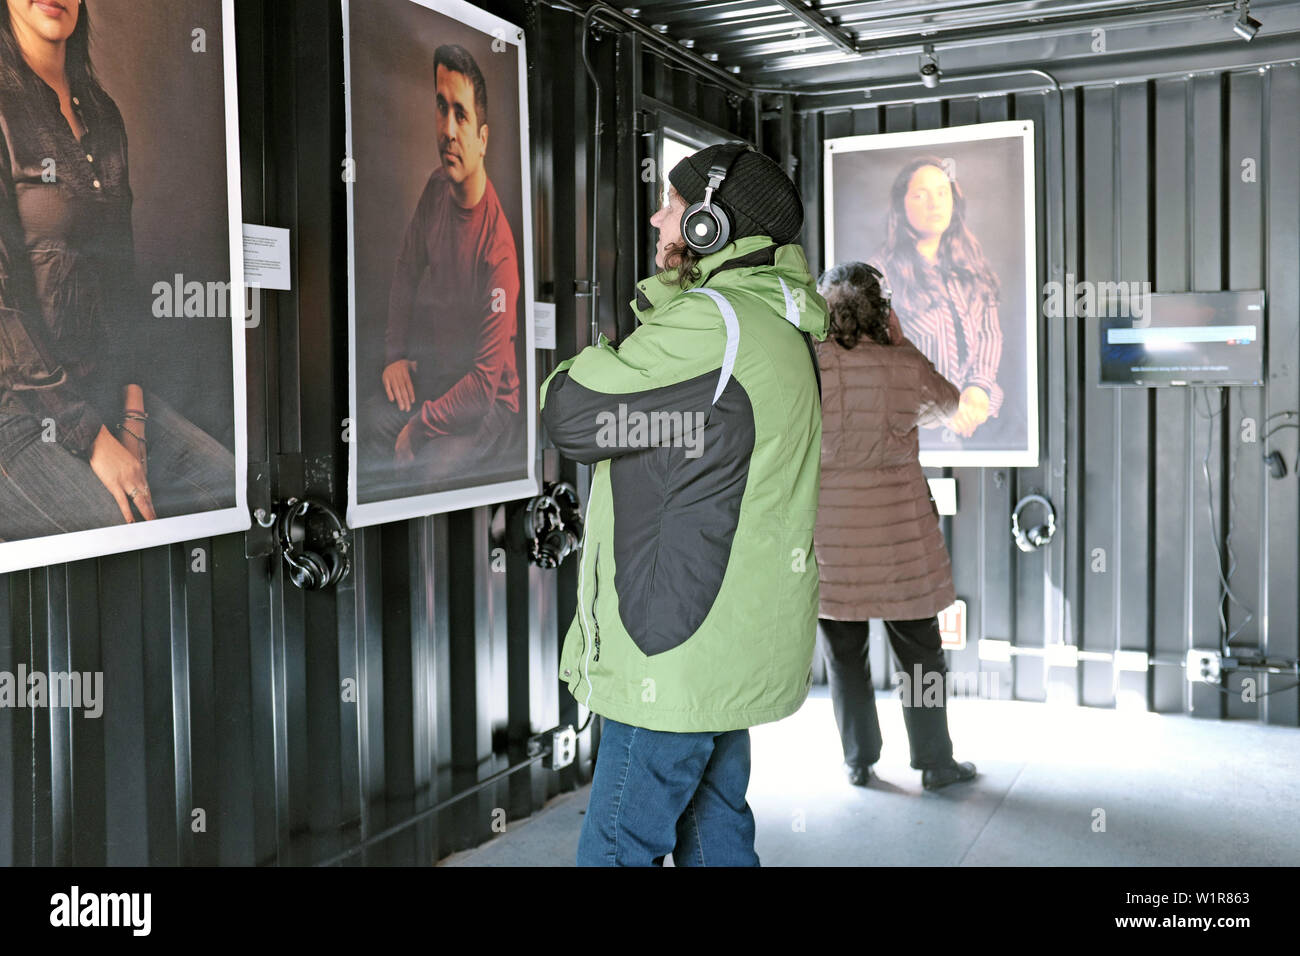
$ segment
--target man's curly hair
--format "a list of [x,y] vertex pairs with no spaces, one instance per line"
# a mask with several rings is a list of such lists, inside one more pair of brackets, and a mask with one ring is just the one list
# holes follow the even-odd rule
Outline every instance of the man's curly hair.
[[828,304],[830,316],[829,335],[844,349],[853,349],[864,337],[879,344],[886,345],[891,343],[889,323],[890,302],[882,294],[878,280],[866,264],[857,260],[838,264],[825,271],[818,280],[818,290]]

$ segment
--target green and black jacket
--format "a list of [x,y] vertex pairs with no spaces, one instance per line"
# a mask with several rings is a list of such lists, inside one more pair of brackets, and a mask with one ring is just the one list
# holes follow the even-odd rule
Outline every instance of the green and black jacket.
[[640,282],[633,308],[643,324],[616,348],[605,341],[562,363],[542,386],[543,424],[561,454],[595,465],[581,563],[577,613],[564,642],[559,672],[578,701],[597,713],[631,725],[666,731],[728,731],[782,718],[799,709],[810,687],[819,584],[811,545],[818,505],[821,423],[816,367],[808,338],[825,339],[828,315],[800,248],[761,237],[744,237],[700,262],[701,279],[684,289],[657,276]]

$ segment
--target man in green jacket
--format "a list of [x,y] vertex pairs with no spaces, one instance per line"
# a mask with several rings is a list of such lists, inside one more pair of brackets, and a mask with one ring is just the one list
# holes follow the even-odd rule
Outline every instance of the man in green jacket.
[[578,611],[565,639],[559,672],[578,702],[604,718],[592,792],[578,851],[579,865],[658,865],[672,852],[675,865],[756,865],[753,816],[747,803],[750,726],[783,718],[801,707],[810,686],[819,583],[811,544],[818,503],[821,426],[819,388],[811,341],[826,336],[827,310],[798,244],[804,210],[795,186],[775,162],[739,143],[704,148],[672,168],[668,204],[650,220],[659,233],[655,264],[665,271],[639,283],[632,307],[642,324],[615,348],[605,340],[561,364],[542,386],[542,421],[561,454],[595,465],[579,576]]

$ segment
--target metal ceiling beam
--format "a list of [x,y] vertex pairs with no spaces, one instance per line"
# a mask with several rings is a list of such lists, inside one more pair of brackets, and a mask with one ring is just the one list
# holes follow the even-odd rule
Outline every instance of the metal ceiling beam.
[[601,1],[584,5],[568,0],[539,0],[547,6],[584,17],[589,9],[596,8],[592,18],[604,21],[603,25],[629,30],[637,33],[650,42],[653,47],[667,57],[731,92],[746,98],[750,96],[748,85],[740,81],[738,77],[722,69],[714,63],[683,47],[673,38],[649,27],[607,3]]
[[[864,40],[848,51],[841,41],[807,53],[781,55],[776,48],[786,44],[750,34],[741,44],[709,39],[698,31],[679,38],[652,27],[603,1],[583,3],[579,0],[538,0],[548,6],[580,14],[595,6],[595,16],[606,28],[633,31],[652,42],[647,45],[666,58],[731,92],[745,97],[781,92],[798,96],[825,96],[827,89],[851,81],[848,75],[828,84],[751,84],[764,74],[807,71],[810,59],[833,60],[842,69],[873,54],[894,58],[932,43],[937,50],[1046,37],[1067,36],[1089,26],[1128,27],[1161,26],[1203,18],[1221,21],[1232,12],[1236,0],[1089,0],[1077,0],[1055,7],[1037,9],[1034,23],[974,25],[970,20],[954,30],[941,27],[931,37],[914,31],[901,36],[870,37],[869,29],[863,31]],[[723,61],[743,70],[742,75],[730,72],[681,44],[692,39],[697,47],[712,44]],[[768,0],[807,22],[805,15],[826,18],[820,11],[803,5],[799,0]],[[871,26],[869,22],[843,17],[839,28],[826,21],[827,28],[845,40],[844,30]],[[871,4],[825,3],[823,7],[860,11]],[[637,13],[646,20],[654,17],[662,8],[651,2]],[[1260,11],[1276,17],[1283,11],[1265,2]],[[1069,18],[1085,9],[1092,11],[1092,17]],[[995,7],[987,3],[973,5],[991,13]],[[689,30],[690,21],[682,21],[676,28]],[[710,8],[710,3],[699,3],[702,13]],[[1003,5],[1021,7],[1017,2]]]
[[[861,4],[833,4],[826,0],[816,12],[820,16],[835,15],[833,29],[852,44],[852,48],[837,44],[816,30],[803,36],[815,50],[830,50],[859,55],[871,54],[886,44],[912,41],[933,42],[941,37],[1077,29],[1098,24],[1142,20],[1158,22],[1185,17],[1202,17],[1233,9],[1235,0],[1076,0],[1065,5],[1027,9],[1024,2],[1006,2],[996,7],[986,2],[976,5],[935,4],[953,9],[943,16],[917,4],[899,4],[900,9],[889,13],[860,11]],[[739,52],[743,59],[756,60],[764,53],[793,51],[791,10],[811,12],[797,0],[772,0],[742,17],[732,9],[726,18],[710,14],[718,9],[709,0],[700,0],[698,10],[686,15],[664,10],[658,5],[637,8],[637,16],[644,21],[669,23],[674,34],[694,41],[697,49],[714,49],[725,58]],[[750,52],[761,46],[760,55]]]
[[851,0],[824,0],[820,7],[823,15],[833,16],[842,30],[855,31],[900,20],[980,26],[1030,21],[1043,21],[1055,17],[1112,16],[1181,8],[1185,9],[1206,5],[1200,0],[1054,0],[1046,4],[1038,0],[910,0],[868,0],[862,3]]
[[[999,11],[991,8],[977,9],[940,18],[927,14],[907,16],[896,15],[881,19],[842,19],[842,29],[893,39],[906,34],[932,39],[942,36],[978,35],[999,32],[1029,32],[1071,26],[1077,27],[1116,23],[1159,22],[1179,17],[1211,15],[1234,9],[1235,0],[1146,0],[1138,2],[1079,4],[1010,15],[1010,11]],[[860,45],[861,52],[872,52]]]
[[807,6],[800,0],[776,0],[777,3],[843,52],[856,55],[859,51],[856,39],[835,26],[818,9]]
[[[928,44],[938,52],[951,48],[1077,35],[1088,29],[1103,26],[1109,29],[1125,29],[1152,26],[1161,28],[1175,24],[1211,20],[1222,21],[1233,14],[1234,0],[1202,0],[1195,9],[1165,8],[1165,13],[1123,17],[1116,14],[1080,20],[1046,19],[1040,23],[1002,24],[897,34],[860,45],[860,55],[904,55],[910,52],[919,52]],[[764,60],[760,67],[763,73],[803,69],[813,65],[802,62],[809,57],[825,57],[830,51],[812,51],[805,54],[792,54]],[[764,48],[759,42],[749,46],[760,57]],[[746,71],[753,69],[754,62],[742,59],[740,63]]]
[[[926,88],[920,80],[886,83],[864,82],[823,86],[785,87],[754,87],[755,92],[763,94],[778,94],[802,97],[816,97],[863,93],[874,93],[882,90],[920,88],[922,94],[931,93],[934,99],[944,99],[966,95],[966,91],[955,88],[964,82],[993,80],[1021,76],[1034,76],[1044,78],[1058,96],[1062,95],[1061,85],[1052,73],[1036,68],[1026,67],[1001,70],[964,72],[960,74],[945,75],[940,87],[945,92],[933,93],[932,88]],[[854,105],[876,106],[889,101],[878,100],[873,96],[869,101]],[[906,97],[898,101],[914,102],[916,97]],[[1042,87],[1041,80],[1034,88]]]

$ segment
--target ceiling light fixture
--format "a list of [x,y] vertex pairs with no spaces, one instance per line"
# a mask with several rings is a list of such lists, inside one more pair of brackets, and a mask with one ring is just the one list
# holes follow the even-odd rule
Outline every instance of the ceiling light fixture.
[[922,83],[928,88],[935,88],[939,85],[941,74],[937,59],[931,46],[927,45],[922,54],[919,72]]

